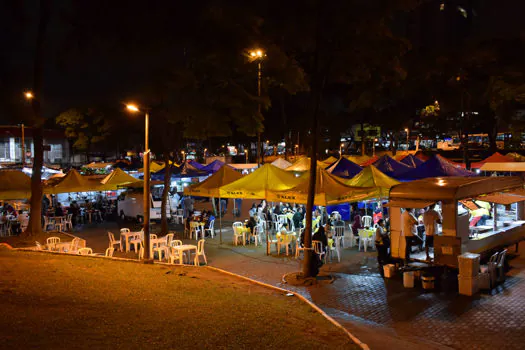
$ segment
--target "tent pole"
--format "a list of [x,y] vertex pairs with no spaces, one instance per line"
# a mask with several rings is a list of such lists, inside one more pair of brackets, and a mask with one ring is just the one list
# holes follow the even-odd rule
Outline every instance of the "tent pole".
[[220,192],[219,195],[219,213],[218,213],[220,224],[219,222],[220,241],[220,245],[222,245],[222,214],[221,201]]

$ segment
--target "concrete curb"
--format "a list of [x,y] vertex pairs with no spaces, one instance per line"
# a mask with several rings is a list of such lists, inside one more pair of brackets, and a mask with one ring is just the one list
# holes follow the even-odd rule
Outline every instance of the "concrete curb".
[[261,286],[275,290],[280,292],[288,294],[292,294],[308,305],[324,317],[335,326],[343,331],[355,344],[359,346],[364,350],[370,350],[367,344],[362,342],[339,323],[334,319],[328,315],[321,309],[317,305],[310,301],[300,294],[278,287],[262,282],[240,275],[231,272],[207,265],[206,264],[205,268],[218,272],[242,279]]
[[[218,268],[207,265],[203,266],[185,265],[171,264],[160,262],[154,262],[153,265],[159,265],[175,267],[198,268],[204,268],[241,279],[260,286],[278,291],[287,294],[292,294],[311,307],[336,327],[343,331],[353,342],[364,350],[370,350],[367,344],[362,342],[338,322],[326,313],[315,304],[300,294],[262,282],[240,275]],[[75,256],[85,258],[101,258],[124,262],[141,263],[139,260],[126,258],[111,257],[107,257],[99,255],[89,255],[67,254],[59,252],[46,251],[42,250],[37,250],[30,248],[13,248],[9,245],[5,243],[0,243],[0,246],[5,246],[11,250],[15,250],[35,252],[71,256]]]

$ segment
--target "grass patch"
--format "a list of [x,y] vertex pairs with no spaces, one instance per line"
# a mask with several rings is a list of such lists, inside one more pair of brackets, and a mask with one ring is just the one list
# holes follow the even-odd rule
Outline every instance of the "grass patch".
[[0,325],[0,340],[6,348],[170,348],[329,348],[334,349],[357,348],[344,333],[295,297],[287,297],[275,291],[206,269],[160,266],[81,257],[56,255],[34,252],[18,252],[0,248]]

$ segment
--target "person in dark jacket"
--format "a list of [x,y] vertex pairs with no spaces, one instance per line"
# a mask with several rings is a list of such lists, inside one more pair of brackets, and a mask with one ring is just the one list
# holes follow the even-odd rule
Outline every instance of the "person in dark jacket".
[[319,241],[322,243],[323,247],[324,250],[326,251],[328,244],[328,239],[325,232],[325,227],[321,225],[318,230],[314,234],[312,237],[312,241]]

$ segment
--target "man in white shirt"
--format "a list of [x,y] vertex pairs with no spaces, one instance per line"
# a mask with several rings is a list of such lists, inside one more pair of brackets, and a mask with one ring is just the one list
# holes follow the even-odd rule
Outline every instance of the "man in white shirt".
[[405,259],[407,263],[410,257],[411,248],[414,243],[416,239],[415,235],[416,231],[417,220],[412,213],[412,209],[406,208],[405,209],[401,216],[402,228],[402,233],[405,238],[406,247],[405,248]]
[[423,223],[425,227],[425,244],[426,256],[427,260],[430,260],[429,251],[429,247],[433,247],[433,242],[434,236],[438,231],[437,225],[442,223],[442,219],[440,214],[435,210],[435,203],[428,207],[428,208],[423,215]]

